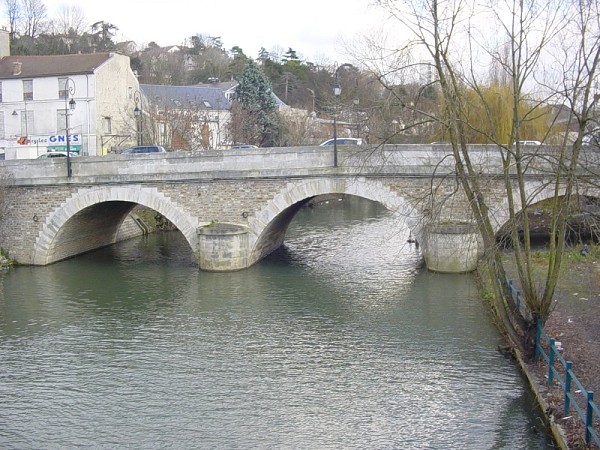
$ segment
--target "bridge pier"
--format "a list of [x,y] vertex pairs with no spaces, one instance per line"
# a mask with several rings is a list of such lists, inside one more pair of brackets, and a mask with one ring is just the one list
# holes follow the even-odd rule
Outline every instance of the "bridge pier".
[[428,269],[435,272],[452,273],[461,273],[470,272],[476,269],[479,255],[479,234],[476,224],[471,222],[445,222],[443,223],[432,223],[424,227],[421,245],[423,256]]
[[249,248],[248,241],[249,231],[245,226],[226,223],[215,223],[198,228],[197,232],[199,239],[198,250],[196,255],[200,269],[206,271],[223,272],[240,270],[249,267]]

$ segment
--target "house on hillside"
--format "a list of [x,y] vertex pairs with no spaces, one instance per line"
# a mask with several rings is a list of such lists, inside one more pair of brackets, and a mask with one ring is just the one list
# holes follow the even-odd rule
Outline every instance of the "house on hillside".
[[134,144],[136,139],[135,104],[134,96],[139,87],[136,78],[130,68],[129,58],[119,53],[102,53],[42,56],[18,56],[0,55],[0,152],[4,152],[6,159],[32,158],[51,150],[65,150],[68,138],[70,149],[83,155],[104,155],[111,149]]

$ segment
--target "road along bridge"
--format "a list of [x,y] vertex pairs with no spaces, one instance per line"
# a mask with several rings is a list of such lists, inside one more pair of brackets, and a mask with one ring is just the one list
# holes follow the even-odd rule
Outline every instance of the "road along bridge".
[[[282,245],[288,225],[298,210],[314,196],[326,194],[350,194],[379,202],[398,216],[398,227],[408,227],[417,239],[428,269],[444,272],[466,272],[474,269],[480,252],[479,237],[469,206],[456,179],[451,149],[443,145],[387,145],[378,147],[339,146],[337,150],[329,147],[292,147],[138,155],[117,155],[71,158],[72,177],[67,177],[67,158],[39,160],[9,160],[0,163],[0,245],[15,262],[27,265],[46,265],[115,243],[124,238],[124,227],[134,206],[141,205],[153,209],[173,223],[183,234],[196,256],[200,269],[212,271],[230,271],[248,268]],[[497,231],[509,220],[499,150],[496,146],[472,146],[470,154],[485,180],[485,196]],[[531,203],[556,195],[548,174],[552,169],[547,157],[531,158],[526,183]],[[598,153],[589,153],[590,163],[597,164]],[[582,194],[598,196],[591,188]]]

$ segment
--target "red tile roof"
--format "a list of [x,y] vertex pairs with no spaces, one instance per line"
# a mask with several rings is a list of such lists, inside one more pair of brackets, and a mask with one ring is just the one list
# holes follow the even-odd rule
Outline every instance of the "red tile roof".
[[[107,52],[100,53],[63,55],[25,56],[7,56],[0,59],[0,79],[25,78],[31,78],[62,75],[69,75],[85,73],[93,73],[95,69],[111,57],[111,53]],[[15,63],[21,63],[20,73],[15,74]]]

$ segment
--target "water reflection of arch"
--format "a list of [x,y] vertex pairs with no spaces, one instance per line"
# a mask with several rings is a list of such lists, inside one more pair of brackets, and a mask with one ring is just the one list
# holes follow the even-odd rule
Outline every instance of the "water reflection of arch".
[[193,249],[197,249],[197,220],[186,213],[167,197],[154,188],[133,185],[86,189],[80,189],[52,212],[48,216],[35,242],[32,258],[32,265],[45,265],[95,249],[115,243],[119,229],[129,213],[135,206],[140,205],[153,209],[165,217],[179,229]]
[[353,195],[381,203],[407,224],[415,236],[420,236],[420,221],[418,220],[419,212],[404,198],[379,181],[362,177],[348,179],[335,179],[327,178],[310,180],[291,184],[281,191],[249,221],[248,225],[254,238],[250,243],[250,258],[253,263],[261,259],[282,245],[288,227],[293,218],[300,208],[316,195],[339,194]]

